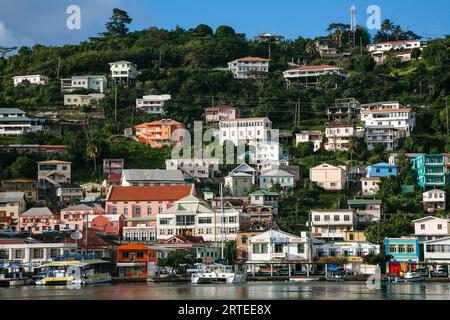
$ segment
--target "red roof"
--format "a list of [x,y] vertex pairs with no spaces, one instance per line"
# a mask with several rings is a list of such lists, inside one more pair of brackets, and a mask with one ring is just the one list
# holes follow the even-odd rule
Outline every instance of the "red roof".
[[334,69],[338,69],[340,68],[336,66],[324,65],[320,65],[316,66],[305,66],[297,68],[288,69],[287,71],[302,71],[319,70]]
[[258,62],[261,61],[259,62],[269,61],[269,59],[262,58],[258,57],[247,57],[243,58],[237,59],[239,61],[254,61]]
[[121,179],[122,174],[120,173],[110,173],[107,180],[111,182],[116,182],[118,183],[122,180]]
[[192,185],[169,185],[167,186],[113,186],[109,195],[107,201],[176,201],[189,195],[194,194],[194,190]]

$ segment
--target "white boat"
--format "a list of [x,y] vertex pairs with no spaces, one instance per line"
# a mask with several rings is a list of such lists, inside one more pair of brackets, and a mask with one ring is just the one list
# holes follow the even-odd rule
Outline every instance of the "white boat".
[[403,278],[404,282],[418,282],[423,280],[423,277],[420,275],[413,272],[407,272],[404,276]]
[[245,283],[246,281],[246,273],[234,270],[233,266],[219,265],[210,265],[206,266],[201,266],[196,272],[192,273],[191,278],[191,284],[202,284],[218,282],[222,282],[230,284]]
[[111,282],[111,276],[107,269],[108,262],[101,260],[72,260],[70,261],[56,261],[40,266],[46,274],[46,276],[40,280],[36,280],[36,285],[83,285]]
[[309,277],[311,278],[290,278],[289,281],[298,282],[304,282],[306,283],[311,282],[317,282],[317,278],[313,278]]

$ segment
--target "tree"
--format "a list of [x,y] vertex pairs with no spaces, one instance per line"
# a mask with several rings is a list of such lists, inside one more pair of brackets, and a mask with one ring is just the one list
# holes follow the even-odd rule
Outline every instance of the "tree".
[[129,30],[127,26],[129,24],[132,22],[132,18],[130,18],[127,12],[117,8],[114,8],[112,12],[113,12],[112,17],[111,17],[109,22],[106,23],[106,27],[107,31],[104,35],[111,36],[121,36],[127,34]]
[[384,245],[384,239],[387,237],[394,237],[407,236],[413,233],[414,230],[411,218],[398,214],[400,215],[393,215],[388,219],[384,221],[380,222],[373,222],[369,224],[365,233],[367,241],[375,244]]
[[381,31],[386,35],[386,39],[388,42],[389,38],[389,35],[393,29],[394,27],[394,25],[392,21],[388,19],[385,19],[382,23],[381,27]]
[[196,259],[193,252],[188,250],[177,250],[169,252],[166,258],[161,258],[157,260],[157,266],[163,268],[167,267],[175,269],[179,273],[183,273],[186,269],[185,267],[196,263]]
[[213,31],[211,27],[205,24],[199,24],[194,30],[195,33],[199,36],[203,37],[207,36],[211,36],[213,35]]
[[36,165],[35,161],[34,161],[26,156],[19,156],[11,165],[9,169],[11,174],[13,178],[29,178],[34,179],[36,178],[35,173]]
[[418,60],[422,54],[422,50],[418,48],[414,48],[411,53],[411,58],[415,60]]
[[231,27],[223,25],[219,26],[218,26],[215,33],[216,37],[221,38],[234,36],[235,34],[235,30]]

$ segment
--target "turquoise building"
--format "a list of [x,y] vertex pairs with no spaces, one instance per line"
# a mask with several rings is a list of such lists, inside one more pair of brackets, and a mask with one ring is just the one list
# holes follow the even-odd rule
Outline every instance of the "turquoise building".
[[418,157],[412,160],[412,169],[416,172],[417,180],[418,185],[424,188],[431,187],[429,188],[439,187],[443,187],[447,185],[446,169],[444,155],[442,154],[426,154]]
[[423,259],[419,245],[419,240],[415,237],[406,237],[402,238],[385,238],[385,254],[393,256],[391,262],[419,262]]

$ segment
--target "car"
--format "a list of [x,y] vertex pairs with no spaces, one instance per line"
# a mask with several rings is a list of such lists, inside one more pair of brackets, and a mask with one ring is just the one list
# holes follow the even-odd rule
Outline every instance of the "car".
[[55,234],[59,233],[59,231],[52,229],[44,229],[43,232],[43,234]]
[[4,237],[15,237],[19,235],[20,234],[16,231],[12,229],[6,229],[0,234]]
[[72,229],[68,227],[63,227],[65,228],[60,229],[60,232],[67,233],[71,233],[73,230]]
[[429,271],[425,268],[419,268],[415,270],[414,273],[421,276],[427,276],[429,275]]

